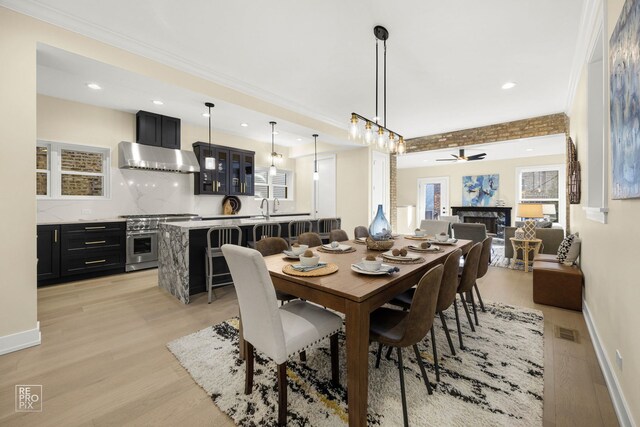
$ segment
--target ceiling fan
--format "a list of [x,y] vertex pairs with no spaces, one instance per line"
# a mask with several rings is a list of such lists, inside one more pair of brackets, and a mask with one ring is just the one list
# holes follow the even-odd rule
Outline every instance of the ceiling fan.
[[459,155],[453,154],[450,155],[454,157],[450,159],[449,158],[441,159],[436,159],[436,161],[468,161],[481,160],[485,158],[486,154],[487,153],[482,153],[469,156],[465,156],[465,152],[464,148],[459,150]]

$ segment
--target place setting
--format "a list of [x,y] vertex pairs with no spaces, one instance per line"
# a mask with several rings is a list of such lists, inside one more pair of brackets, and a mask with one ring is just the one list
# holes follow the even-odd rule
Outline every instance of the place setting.
[[293,260],[299,260],[300,255],[304,253],[309,247],[308,245],[307,245],[295,243],[291,246],[291,248],[282,252],[285,256],[285,258]]
[[283,273],[294,276],[309,277],[314,277],[328,275],[338,271],[338,267],[335,263],[320,262],[320,256],[309,249],[307,245],[300,245],[295,248],[305,247],[305,251],[297,255],[300,263],[288,264],[282,267]]
[[398,264],[418,264],[422,263],[426,261],[422,256],[410,253],[406,247],[405,248],[399,249],[395,248],[381,254],[383,258],[386,262]]
[[456,244],[458,240],[454,238],[450,238],[448,234],[444,233],[438,233],[440,234],[436,234],[433,238],[429,238],[427,241],[430,243],[436,243],[442,245],[454,245]]
[[421,242],[423,243],[409,245],[403,248],[409,251],[423,253],[433,253],[444,252],[439,246],[435,245],[430,242]]
[[422,241],[430,239],[430,236],[427,236],[427,232],[428,231],[417,228],[414,230],[414,234],[410,234],[403,236],[407,239],[414,240],[418,240]]
[[351,253],[356,251],[355,248],[349,245],[345,244],[335,241],[328,244],[323,244],[322,246],[318,247],[318,251],[324,253],[337,253],[335,254]]
[[397,267],[396,267],[383,263],[381,259],[378,258],[373,255],[368,255],[359,262],[351,265],[351,270],[355,272],[360,274],[371,275],[388,275],[401,270]]

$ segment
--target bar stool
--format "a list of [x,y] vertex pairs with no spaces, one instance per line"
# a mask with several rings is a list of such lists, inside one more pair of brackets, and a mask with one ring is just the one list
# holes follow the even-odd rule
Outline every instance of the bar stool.
[[340,229],[340,218],[319,218],[318,221],[318,233],[323,241],[329,239],[329,235],[331,231],[336,229]]
[[310,220],[294,220],[289,222],[288,227],[288,236],[287,240],[290,246],[296,241],[298,236],[303,233],[312,231],[312,224]]
[[281,226],[279,223],[265,222],[254,224],[253,231],[253,240],[250,245],[255,248],[257,241],[266,237],[281,237]]
[[[242,237],[242,230],[237,226],[214,226],[209,229],[207,233],[207,245],[205,255],[205,265],[207,286],[208,298],[208,303],[212,302],[212,294],[215,288],[233,284],[233,280],[215,284],[213,282],[215,277],[226,276],[231,277],[231,273],[227,272],[223,273],[214,273],[214,258],[220,258],[224,256],[220,248],[225,244],[235,244],[241,247]],[[234,241],[234,234],[237,234],[237,240]],[[215,234],[215,239],[212,240],[212,234]],[[215,247],[212,242],[216,243]]]

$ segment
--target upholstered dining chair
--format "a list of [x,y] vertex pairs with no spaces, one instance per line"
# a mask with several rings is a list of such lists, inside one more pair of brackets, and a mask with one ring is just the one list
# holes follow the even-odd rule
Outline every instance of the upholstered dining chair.
[[[465,295],[471,292],[477,277],[478,268],[480,257],[482,250],[482,243],[475,243],[466,256],[464,266],[460,277],[457,291],[463,308],[470,325],[472,331],[475,332],[475,328],[469,312]],[[459,338],[460,348],[464,349],[460,324],[457,306],[457,302],[454,302],[454,306],[456,317],[456,321]]]
[[350,240],[345,230],[337,229],[336,230],[332,230],[329,234],[329,242],[337,241],[339,242],[346,241]]
[[449,221],[433,220],[422,220],[420,226],[420,230],[425,230],[427,235],[432,236],[439,234],[444,232],[445,234],[450,235],[450,229],[451,225]]
[[318,233],[323,241],[329,239],[330,232],[333,230],[340,229],[340,218],[319,218],[318,221]]
[[[478,269],[477,274],[477,279],[479,279],[485,276],[488,271],[489,266],[491,261],[492,243],[493,238],[491,236],[486,238],[482,242],[482,249],[479,261]],[[477,281],[473,284],[473,288],[476,292],[481,309],[484,313],[486,311],[484,305],[482,298],[479,291]],[[475,320],[476,325],[479,325],[475,303],[473,296],[473,292],[470,292],[473,307]]]
[[451,223],[451,224],[460,222],[460,220],[459,216],[455,215],[449,216],[442,215],[438,218],[443,221],[447,221]]
[[250,246],[256,248],[256,242],[261,239],[265,237],[281,237],[281,226],[279,223],[267,222],[262,222],[254,225],[253,228],[253,239]]
[[310,247],[313,247],[322,245],[322,241],[320,237],[321,236],[316,233],[312,232],[305,232],[307,233],[303,233],[298,236],[297,243],[307,245]]
[[436,310],[436,306],[443,270],[443,265],[437,265],[424,274],[417,285],[409,311],[402,311],[384,307],[379,308],[373,311],[370,316],[370,330],[369,337],[371,342],[378,342],[378,348],[376,360],[376,368],[379,366],[383,344],[395,348],[397,352],[404,423],[408,427],[408,417],[405,390],[402,349],[408,347],[413,348],[428,394],[433,394],[422,360],[417,344],[424,339],[432,326]]
[[[267,237],[256,241],[256,245],[255,249],[260,252],[263,257],[282,253],[283,251],[288,249],[288,244],[285,239],[278,237]],[[298,298],[294,296],[277,290],[276,291],[276,297],[281,303],[287,302]]]
[[342,318],[335,314],[318,306],[299,300],[293,301],[278,308],[274,287],[262,256],[257,250],[233,245],[223,245],[222,251],[229,266],[236,288],[242,321],[245,346],[245,394],[251,394],[253,387],[254,359],[254,349],[263,353],[278,365],[278,393],[279,397],[278,416],[278,425],[285,425],[287,412],[287,361],[292,355],[302,352],[325,338],[330,338],[332,382],[337,385],[339,381],[338,348],[338,333],[342,327]]
[[[215,297],[215,292],[214,288],[230,285],[234,283],[229,272],[214,273],[214,259],[223,257],[220,247],[225,244],[234,244],[241,245],[242,239],[242,230],[236,226],[215,226],[210,228],[207,232],[206,238],[207,246],[205,250],[205,268],[206,284],[208,295],[208,303],[212,302],[212,293]],[[223,282],[214,284],[214,278],[228,275],[230,280]]]
[[312,232],[312,225],[311,221],[307,220],[291,220],[288,225],[288,235],[287,240],[290,245],[294,243],[297,239],[299,235],[308,232]]
[[[462,252],[459,248],[448,255],[443,266],[443,273],[437,300],[436,308],[436,312],[439,316],[446,336],[451,353],[455,356],[456,354],[447,324],[443,312],[449,308],[455,302],[458,285],[458,270],[459,262]],[[388,303],[399,306],[406,310],[411,306],[416,288],[412,288],[399,295]],[[431,334],[433,357],[435,362],[436,380],[440,382],[440,376],[434,328],[432,325]],[[391,355],[387,352],[387,357]]]
[[473,223],[452,223],[453,236],[457,239],[461,239],[470,240],[476,243],[482,242],[487,236],[487,232],[485,224]]
[[369,237],[369,233],[367,227],[363,226],[356,226],[354,230],[354,238],[356,239]]

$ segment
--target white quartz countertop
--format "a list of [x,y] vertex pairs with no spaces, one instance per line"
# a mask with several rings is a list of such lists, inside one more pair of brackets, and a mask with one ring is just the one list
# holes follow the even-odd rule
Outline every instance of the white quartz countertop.
[[38,221],[36,225],[56,225],[73,224],[96,223],[119,222],[124,222],[127,220],[124,218],[101,218],[99,219],[88,219],[66,220],[68,221],[62,220],[42,221]]
[[203,221],[184,221],[167,223],[161,224],[161,226],[172,227],[176,227],[189,230],[194,229],[201,229],[210,228],[214,226],[244,226],[267,222],[278,223],[288,222],[294,220],[314,220],[316,219],[309,215],[297,215],[293,216],[285,216],[271,217],[270,221],[265,218],[252,218],[230,219],[207,220]]

